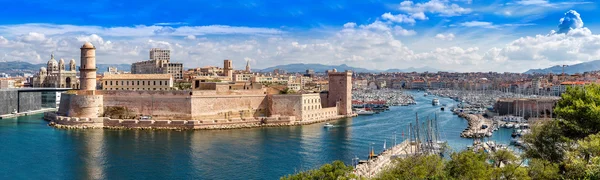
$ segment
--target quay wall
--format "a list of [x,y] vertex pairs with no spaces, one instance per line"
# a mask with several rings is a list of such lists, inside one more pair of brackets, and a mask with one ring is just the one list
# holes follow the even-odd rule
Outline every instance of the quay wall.
[[2,101],[2,103],[0,103],[0,115],[5,114],[10,114],[16,109],[18,109],[18,93],[17,91],[13,91],[7,90],[9,91],[0,91],[0,98]]

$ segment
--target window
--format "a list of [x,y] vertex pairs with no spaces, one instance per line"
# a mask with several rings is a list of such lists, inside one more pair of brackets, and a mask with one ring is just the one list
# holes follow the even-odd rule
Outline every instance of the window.
[[121,81],[121,85],[125,85],[124,81]]
[[142,85],[145,85],[145,81],[142,81]]
[[119,85],[118,81],[115,81],[117,86]]
[[127,81],[127,85],[129,86],[129,81]]
[[156,85],[156,81],[153,81],[153,85]]
[[163,86],[162,85],[162,81],[159,81],[159,85]]
[[103,84],[108,85],[108,81],[104,81],[106,82]]

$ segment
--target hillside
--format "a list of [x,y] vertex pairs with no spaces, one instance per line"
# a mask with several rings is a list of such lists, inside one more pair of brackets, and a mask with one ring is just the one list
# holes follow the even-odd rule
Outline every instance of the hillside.
[[[14,61],[10,62],[0,62],[0,72],[3,72],[8,73],[21,71],[28,72],[38,72],[41,67],[45,67],[48,66],[44,63],[45,64],[32,64],[27,62],[17,61]],[[131,67],[131,65],[127,64],[97,64],[98,73],[101,73],[106,72],[108,67],[112,66],[117,67],[118,70],[130,71]],[[66,68],[68,69],[68,63]]]
[[435,72],[440,71],[433,68],[425,67],[419,68],[415,68],[411,67],[406,69],[389,69],[384,71],[378,70],[372,70],[364,68],[351,67],[345,64],[337,65],[310,64],[297,63],[297,64],[280,65],[259,70],[261,72],[271,72],[275,69],[280,69],[285,70],[288,72],[297,72],[304,73],[307,69],[311,69],[317,72],[324,72],[335,68],[339,71],[352,70],[350,71],[357,72],[375,73],[384,72],[424,72],[426,71],[431,72]]
[[[600,70],[600,60],[593,60],[595,61],[591,61],[572,65],[570,65],[564,68],[565,73],[568,74],[582,73],[592,71],[596,71]],[[531,69],[525,72],[527,74],[531,74],[538,73],[545,74],[550,73],[557,74],[561,74],[563,69],[562,66],[558,65],[557,66],[553,66],[548,68],[542,69]]]

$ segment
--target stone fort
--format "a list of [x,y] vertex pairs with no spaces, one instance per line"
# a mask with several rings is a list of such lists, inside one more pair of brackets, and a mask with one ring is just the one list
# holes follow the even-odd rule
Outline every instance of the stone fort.
[[[205,129],[236,127],[250,127],[268,125],[291,125],[313,123],[353,116],[351,107],[352,71],[340,72],[334,71],[329,73],[329,92],[302,94],[269,94],[266,88],[260,86],[251,88],[232,88],[236,83],[206,82],[191,90],[166,90],[160,91],[138,90],[96,90],[95,85],[96,68],[95,47],[87,41],[81,48],[80,89],[68,92],[62,95],[58,112],[45,114],[45,118],[56,124],[70,126],[115,127],[138,128],[150,127],[157,128],[182,128]],[[134,116],[122,117],[111,117],[108,111],[112,111],[111,108],[118,108]],[[151,119],[140,119],[140,117],[151,117]]]

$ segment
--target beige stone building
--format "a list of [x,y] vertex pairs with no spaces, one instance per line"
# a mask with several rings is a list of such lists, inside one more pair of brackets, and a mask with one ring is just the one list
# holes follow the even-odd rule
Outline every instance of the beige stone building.
[[183,63],[174,63],[170,62],[170,50],[164,50],[156,48],[150,49],[150,60],[133,63],[131,67],[131,74],[171,74],[174,79],[183,79]]
[[149,90],[153,91],[158,90],[168,90],[172,89],[173,85],[173,79],[171,74],[106,74],[102,79],[102,90]]
[[64,60],[61,58],[59,62],[54,59],[54,54],[52,54],[50,59],[47,63],[47,67],[41,67],[39,72],[35,75],[34,75],[32,83],[33,87],[44,87],[67,88],[72,88],[79,89],[79,82],[77,78],[76,64],[74,59],[70,60],[69,69],[66,69]]

